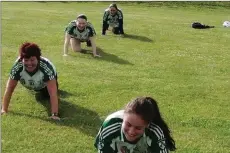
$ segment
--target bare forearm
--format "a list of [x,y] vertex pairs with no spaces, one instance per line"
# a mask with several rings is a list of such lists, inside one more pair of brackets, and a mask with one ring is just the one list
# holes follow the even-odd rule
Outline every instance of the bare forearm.
[[96,44],[94,43],[92,43],[92,50],[94,55],[97,55],[96,46]]
[[68,50],[69,42],[65,42],[64,45],[64,54],[68,54]]
[[13,93],[18,81],[17,80],[13,80],[9,78],[7,84],[3,99],[2,107],[2,111],[8,112],[6,111],[8,111],[8,107]]
[[64,47],[64,54],[68,54],[68,49],[70,41],[70,37],[71,38],[69,34],[67,33],[65,34]]
[[96,47],[95,38],[94,37],[90,37],[89,40],[91,41],[92,47],[92,51],[94,56],[98,55],[97,54]]
[[54,113],[58,113],[58,99],[57,95],[53,95],[55,96],[50,96],[51,110],[52,115]]
[[8,111],[8,109],[10,101],[13,91],[9,90],[7,91],[6,91],[3,98],[2,109],[3,110]]

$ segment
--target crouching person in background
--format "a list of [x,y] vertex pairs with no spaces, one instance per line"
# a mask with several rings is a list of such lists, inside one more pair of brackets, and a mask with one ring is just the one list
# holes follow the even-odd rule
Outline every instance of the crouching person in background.
[[106,30],[108,30],[110,26],[112,28],[112,32],[117,35],[120,34],[122,36],[124,36],[123,23],[123,14],[121,10],[119,9],[118,8],[116,4],[111,4],[105,11],[103,17],[102,36],[106,34]]
[[67,56],[68,52],[69,44],[71,44],[72,50],[76,52],[80,52],[82,51],[81,47],[81,43],[85,41],[88,47],[92,47],[93,56],[96,57],[100,57],[99,53],[98,55],[96,49],[96,44],[95,39],[96,33],[94,28],[92,24],[88,22],[87,21],[87,17],[83,14],[82,14],[78,16],[76,20],[71,21],[68,25],[65,30],[65,34],[64,49],[64,55],[62,56]]
[[8,112],[8,109],[13,92],[19,81],[22,85],[28,89],[36,91],[41,93],[45,97],[49,97],[51,106],[51,119],[58,120],[60,120],[58,113],[58,91],[57,74],[55,66],[52,64],[50,60],[46,58],[41,56],[41,50],[38,45],[34,43],[27,42],[23,44],[22,44],[19,50],[19,56],[15,62],[10,72],[10,74],[6,87],[3,99],[1,111],[1,114],[4,114]]

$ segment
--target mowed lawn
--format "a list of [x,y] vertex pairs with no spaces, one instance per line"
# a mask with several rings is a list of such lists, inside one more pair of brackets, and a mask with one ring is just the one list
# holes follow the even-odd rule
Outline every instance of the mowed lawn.
[[[158,101],[161,112],[172,131],[176,144],[178,153],[230,153],[230,37],[230,29],[222,26],[223,21],[230,20],[230,9],[222,7],[197,7],[189,6],[185,7],[165,6],[150,7],[146,5],[130,3],[118,3],[118,7],[122,8],[124,15],[124,29],[127,36],[123,38],[115,36],[108,32],[106,36],[101,36],[102,15],[110,3],[104,2],[1,2],[1,73],[2,97],[4,92],[10,69],[18,54],[18,48],[25,41],[35,42],[41,47],[43,56],[49,58],[55,65],[59,74],[60,96],[60,113],[62,118],[62,122],[54,122],[49,119],[47,108],[48,101],[37,101],[35,94],[23,88],[19,83],[11,100],[8,114],[1,117],[1,129],[2,153],[95,153],[96,151],[93,145],[95,137],[103,119],[109,114],[124,107],[127,102],[138,96],[152,96]],[[94,58],[89,54],[74,53],[69,48],[70,56],[62,57],[65,26],[80,13],[86,14],[89,20],[95,27],[97,34],[96,42],[102,58]],[[196,21],[216,27],[212,29],[198,30],[191,28],[191,23]],[[85,44],[83,44],[83,48],[90,50]]]

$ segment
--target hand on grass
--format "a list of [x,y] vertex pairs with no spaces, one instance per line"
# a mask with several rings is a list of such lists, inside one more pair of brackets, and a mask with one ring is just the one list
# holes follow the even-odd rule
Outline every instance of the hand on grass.
[[96,57],[101,57],[101,55],[97,54],[92,56]]
[[63,56],[69,56],[67,54],[63,54]]
[[58,121],[62,120],[59,118],[61,117],[56,116],[51,116],[50,119]]
[[7,113],[7,111],[2,109],[1,111],[1,115],[3,115]]

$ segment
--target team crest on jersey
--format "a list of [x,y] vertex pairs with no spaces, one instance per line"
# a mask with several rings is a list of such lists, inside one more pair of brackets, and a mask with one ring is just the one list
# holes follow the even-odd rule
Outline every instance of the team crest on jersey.
[[28,80],[30,86],[34,86],[35,83],[34,80]]
[[118,17],[119,16],[116,16],[112,17],[114,16],[109,16],[108,19],[108,24],[113,27],[118,27],[119,26]]
[[25,79],[21,78],[20,81],[21,84],[24,85],[25,85]]
[[108,18],[110,22],[115,23],[113,22],[118,22],[118,16],[111,16],[111,14]]
[[129,149],[125,146],[122,146],[120,149],[121,153],[130,153]]
[[84,32],[84,33],[80,35],[80,40],[86,40],[88,37],[88,29],[86,30],[87,32]]

